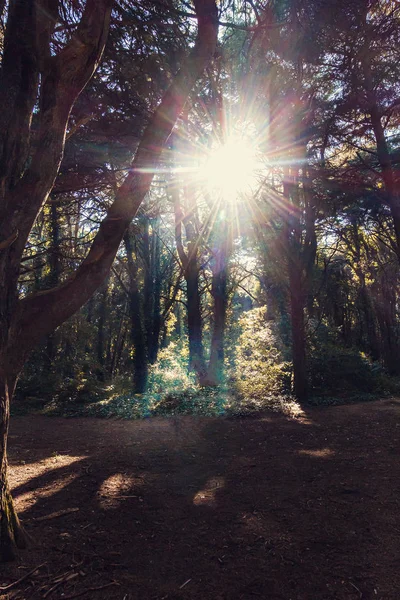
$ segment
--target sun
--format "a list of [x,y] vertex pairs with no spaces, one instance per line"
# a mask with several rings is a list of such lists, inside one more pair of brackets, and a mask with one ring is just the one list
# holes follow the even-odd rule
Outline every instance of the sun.
[[208,193],[221,195],[226,202],[235,203],[246,195],[254,191],[257,185],[260,168],[260,161],[258,155],[256,146],[250,142],[252,141],[242,136],[232,136],[223,144],[213,149],[208,153],[203,165],[200,168],[200,179],[205,183]]

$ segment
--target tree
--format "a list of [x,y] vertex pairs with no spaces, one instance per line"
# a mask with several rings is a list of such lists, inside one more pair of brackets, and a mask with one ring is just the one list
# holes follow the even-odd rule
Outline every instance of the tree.
[[12,502],[7,480],[7,438],[10,402],[20,370],[33,347],[79,309],[105,280],[121,241],[151,184],[155,167],[194,83],[213,56],[217,39],[217,10],[214,0],[194,0],[198,25],[197,40],[187,60],[181,68],[147,125],[135,154],[130,172],[118,189],[113,202],[100,226],[87,255],[73,275],[61,285],[23,298],[18,296],[18,280],[24,248],[33,224],[52,190],[62,159],[69,116],[75,101],[92,76],[101,59],[111,18],[113,0],[88,0],[81,11],[79,6],[72,16],[79,22],[74,29],[70,24],[59,31],[56,27],[59,17],[61,3],[56,0],[39,0],[34,3],[21,0],[9,0],[0,77],[0,94],[3,107],[0,118],[0,177],[1,181],[0,214],[0,520],[0,550],[2,559],[11,559],[15,554],[15,547],[24,547],[24,535]]

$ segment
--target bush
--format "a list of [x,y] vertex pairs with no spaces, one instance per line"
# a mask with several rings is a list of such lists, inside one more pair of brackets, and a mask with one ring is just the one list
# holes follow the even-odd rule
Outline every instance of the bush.
[[356,391],[362,393],[371,393],[381,388],[381,368],[370,360],[365,354],[354,349],[349,349],[329,344],[319,345],[312,349],[309,359],[308,364],[310,387],[312,393],[325,395],[350,393]]
[[284,395],[290,393],[292,364],[282,359],[286,349],[283,344],[278,333],[276,324],[266,320],[266,308],[262,307],[246,312],[239,321],[241,333],[238,338],[235,353],[235,358],[231,374],[231,380],[237,395],[243,401],[255,401],[263,405],[272,396]]

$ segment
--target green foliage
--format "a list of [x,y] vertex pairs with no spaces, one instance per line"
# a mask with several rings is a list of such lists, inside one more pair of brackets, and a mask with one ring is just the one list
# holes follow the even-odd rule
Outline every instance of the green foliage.
[[355,390],[366,392],[373,390],[377,384],[376,373],[370,360],[362,353],[354,349],[348,349],[328,343],[324,345],[318,345],[311,354],[309,360],[309,377],[311,389],[317,392],[324,390],[328,393],[332,391],[342,392],[346,391]]
[[229,394],[227,389],[222,387],[215,388],[206,388],[188,389],[181,391],[175,391],[175,393],[169,393],[155,405],[152,414],[156,416],[193,415],[204,416],[215,416],[225,414],[229,407]]
[[388,376],[380,363],[374,362],[364,353],[355,348],[345,348],[325,338],[324,342],[320,341],[311,348],[308,363],[310,390],[309,404],[314,405],[331,405],[367,401],[391,394],[398,394],[400,390],[400,379]]
[[266,307],[253,309],[243,314],[238,323],[241,333],[237,341],[235,356],[235,362],[231,377],[236,393],[242,401],[258,402],[261,406],[268,402],[268,397],[289,394],[291,384],[291,364],[283,360],[285,349],[278,334],[277,325],[266,320]]

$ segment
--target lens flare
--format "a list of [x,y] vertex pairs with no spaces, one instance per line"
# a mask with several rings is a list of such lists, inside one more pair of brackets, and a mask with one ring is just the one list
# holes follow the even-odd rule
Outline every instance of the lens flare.
[[200,169],[200,178],[205,184],[208,192],[212,194],[217,193],[221,195],[225,201],[232,203],[237,202],[242,196],[255,190],[260,169],[260,163],[257,153],[257,149],[250,141],[243,137],[232,137],[223,144],[219,146],[208,153],[206,160]]

